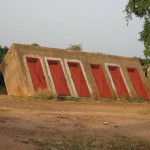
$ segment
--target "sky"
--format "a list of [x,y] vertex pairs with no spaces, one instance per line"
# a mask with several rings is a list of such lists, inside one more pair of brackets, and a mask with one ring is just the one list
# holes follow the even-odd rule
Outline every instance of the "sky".
[[128,26],[125,18],[126,14],[123,12],[128,1],[129,0],[0,0],[0,45],[10,47],[12,43],[29,44],[36,43],[42,46],[46,47],[63,48],[67,48],[71,44],[82,44],[83,51],[93,52],[97,52],[107,54],[134,57],[144,57],[142,52],[144,48],[142,43],[138,41],[139,37],[138,33],[142,30],[143,22],[139,18],[133,17]]

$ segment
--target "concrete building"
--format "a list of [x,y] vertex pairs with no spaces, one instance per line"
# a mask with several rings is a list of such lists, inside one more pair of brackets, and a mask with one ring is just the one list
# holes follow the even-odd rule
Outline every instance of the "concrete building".
[[6,86],[7,91],[9,95],[24,96],[28,96],[33,95],[40,90],[47,90],[51,93],[54,93],[58,96],[83,97],[102,98],[113,97],[111,98],[128,97],[141,97],[147,100],[150,98],[149,92],[150,90],[148,84],[141,66],[138,59],[134,58],[108,55],[96,53],[92,53],[69,50],[58,49],[54,48],[47,48],[38,46],[34,46],[17,44],[12,44],[1,65],[1,68]]

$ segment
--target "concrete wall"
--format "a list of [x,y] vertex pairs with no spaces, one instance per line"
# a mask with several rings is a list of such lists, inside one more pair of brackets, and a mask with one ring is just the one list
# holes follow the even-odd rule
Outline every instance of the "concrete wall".
[[22,75],[20,63],[18,60],[14,45],[12,45],[10,49],[6,55],[1,65],[1,70],[4,77],[4,79],[8,95],[21,96],[26,96],[28,94],[27,89],[27,88],[24,83],[24,80],[22,79]]
[[27,56],[32,57],[39,58],[41,62],[45,77],[48,86],[48,90],[57,94],[51,77],[50,76],[49,70],[46,63],[46,59],[50,58],[53,59],[57,59],[61,61],[67,80],[69,88],[71,92],[71,96],[76,97],[78,96],[75,87],[72,83],[71,77],[70,79],[67,65],[67,61],[72,61],[80,63],[85,75],[90,92],[92,97],[101,97],[91,71],[90,64],[101,64],[102,67],[113,96],[111,97],[118,97],[117,93],[109,73],[107,65],[112,65],[119,66],[123,76],[129,93],[131,97],[136,97],[137,95],[129,76],[126,68],[135,68],[138,70],[139,74],[147,92],[149,91],[149,88],[141,66],[137,58],[133,58],[107,55],[96,53],[92,53],[82,52],[70,50],[64,50],[52,48],[39,47],[35,46],[13,44],[5,58],[3,62],[3,73],[6,85],[7,90],[9,95],[18,95],[25,96],[33,95],[35,92],[29,70],[27,65],[26,58]]

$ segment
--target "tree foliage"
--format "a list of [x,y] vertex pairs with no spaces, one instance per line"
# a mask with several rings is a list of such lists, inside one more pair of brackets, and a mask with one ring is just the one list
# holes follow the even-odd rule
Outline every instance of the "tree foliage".
[[9,48],[5,46],[5,47],[0,46],[0,63],[1,63]]
[[[0,63],[1,63],[7,52],[9,48],[5,46],[6,47],[2,47],[0,44]],[[0,88],[3,87],[5,87],[5,85],[3,77],[2,72],[0,72]]]
[[140,33],[140,38],[139,40],[144,43],[145,50],[144,48],[143,52],[146,58],[150,57],[150,0],[129,0],[127,5],[126,6],[125,11],[127,14],[126,19],[128,22],[130,22],[128,21],[132,19],[132,16],[133,14],[141,19],[144,19],[143,29]]
[[142,66],[148,66],[150,63],[150,59],[138,58]]
[[82,51],[82,44],[78,44],[76,45],[70,44],[68,48],[65,49],[70,50],[77,50]]
[[38,46],[40,45],[36,43],[32,43],[31,46]]

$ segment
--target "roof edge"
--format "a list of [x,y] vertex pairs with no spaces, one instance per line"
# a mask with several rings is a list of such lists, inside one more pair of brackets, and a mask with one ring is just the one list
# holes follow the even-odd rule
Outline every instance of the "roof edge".
[[73,52],[80,53],[92,54],[99,55],[107,56],[110,57],[108,56],[112,57],[116,57],[126,59],[134,59],[138,61],[139,61],[138,58],[134,57],[123,56],[117,55],[105,54],[98,52],[90,52],[82,51],[72,50],[68,50],[61,48],[48,47],[40,46],[36,46],[28,44],[22,44],[16,43],[12,43],[12,44],[10,48],[11,49],[12,46],[13,48],[13,46],[17,48],[22,47],[32,47],[36,48],[40,49],[38,48],[42,49],[51,50],[49,49],[60,50],[64,50],[68,52],[72,52],[75,53]]

